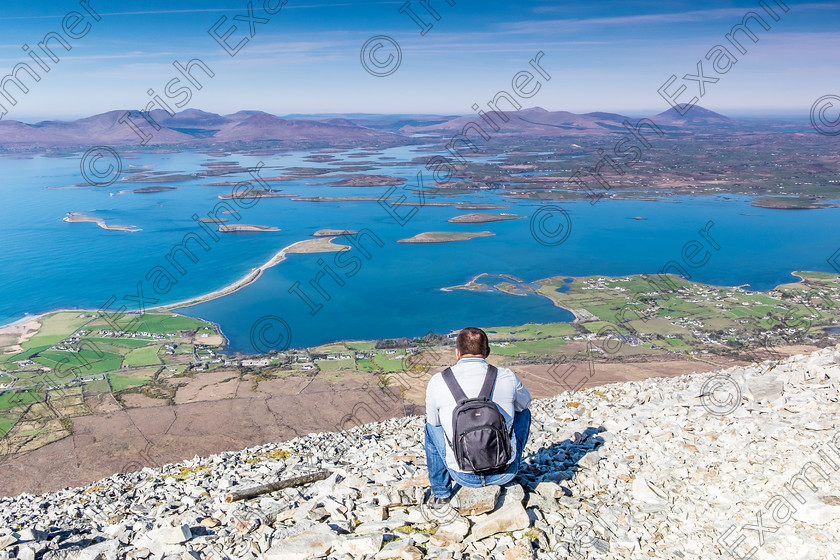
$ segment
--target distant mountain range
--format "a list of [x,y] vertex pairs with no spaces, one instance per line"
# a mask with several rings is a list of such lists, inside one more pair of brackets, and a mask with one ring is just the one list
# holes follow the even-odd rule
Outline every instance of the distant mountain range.
[[[623,121],[634,123],[639,119],[613,113],[597,112],[579,114],[563,111],[548,111],[539,107],[501,114],[490,111],[484,115],[500,129],[494,132],[492,124],[477,116],[459,117],[437,124],[425,126],[405,126],[400,129],[404,134],[429,133],[459,133],[470,121],[479,123],[490,135],[545,137],[600,134],[625,131]],[[672,108],[651,118],[659,126],[690,125],[715,125],[729,123],[730,119],[717,113],[698,107],[694,107],[683,117]]]
[[392,132],[370,129],[345,119],[328,119],[324,121],[285,119],[259,111],[244,111],[225,116],[189,108],[173,117],[164,110],[154,110],[149,113],[149,121],[137,111],[113,111],[73,121],[45,121],[34,124],[27,124],[15,121],[0,121],[0,146],[5,148],[24,147],[60,147],[102,145],[116,146],[137,145],[209,145],[242,142],[278,141],[357,145],[361,143],[369,144],[390,143],[401,140]]
[[[224,116],[195,109],[188,109],[173,116],[162,110],[154,110],[145,117],[137,111],[113,111],[73,121],[44,121],[32,124],[15,121],[0,121],[0,149],[53,148],[91,146],[179,145],[196,147],[223,144],[256,142],[348,146],[388,145],[411,142],[414,135],[443,135],[460,133],[469,122],[479,123],[490,135],[541,137],[605,134],[624,131],[623,120],[634,122],[638,119],[612,113],[597,112],[580,114],[563,111],[550,111],[536,107],[503,114],[487,112],[484,120],[478,116],[388,115],[355,114],[351,115],[294,115],[280,117],[260,111],[242,111]],[[722,125],[732,122],[727,117],[696,106],[684,116],[672,109],[651,117],[660,126],[694,127]]]

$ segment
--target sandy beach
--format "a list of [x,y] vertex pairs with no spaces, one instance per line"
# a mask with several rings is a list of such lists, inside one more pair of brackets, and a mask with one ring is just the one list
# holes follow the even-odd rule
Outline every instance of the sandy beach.
[[0,346],[4,346],[15,343],[11,346],[7,349],[16,352],[22,351],[21,344],[36,334],[41,325],[38,319],[42,316],[27,316],[6,325],[0,327]]

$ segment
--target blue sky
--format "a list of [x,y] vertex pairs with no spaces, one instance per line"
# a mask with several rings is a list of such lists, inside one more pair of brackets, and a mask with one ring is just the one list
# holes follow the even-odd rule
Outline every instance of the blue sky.
[[[160,92],[177,74],[171,62],[201,58],[215,73],[187,106],[225,114],[244,109],[259,109],[277,114],[345,112],[470,114],[473,102],[483,106],[499,90],[511,90],[511,79],[539,50],[545,53],[541,64],[551,77],[525,105],[577,112],[608,111],[634,115],[658,113],[669,107],[656,90],[673,74],[679,76],[674,89],[714,44],[728,45],[723,36],[750,10],[758,11],[772,27],[768,32],[756,26],[759,42],[744,42],[748,52],[724,75],[715,74],[704,59],[706,74],[720,79],[708,84],[700,105],[726,114],[773,113],[801,114],[806,120],[812,103],[823,94],[840,93],[837,54],[840,50],[840,2],[788,2],[785,14],[773,0],[766,1],[781,17],[773,22],[756,2],[627,2],[608,0],[586,4],[533,1],[507,2],[460,0],[450,7],[446,0],[430,0],[441,19],[437,21],[414,0],[410,7],[433,26],[423,37],[414,21],[398,11],[405,1],[335,2],[328,0],[289,0],[276,16],[265,13],[262,0],[253,0],[254,16],[270,19],[267,23],[255,23],[252,39],[247,21],[234,21],[233,16],[248,14],[246,0],[164,1],[88,0],[102,20],[92,21],[86,37],[69,40],[72,51],[56,50],[61,59],[39,82],[24,78],[31,91],[23,96],[12,84],[6,87],[18,100],[3,119],[29,122],[49,118],[75,118],[117,109],[138,109],[147,105],[149,88]],[[48,33],[62,30],[62,18],[70,11],[84,12],[78,1],[22,2],[4,2],[0,24],[0,77],[7,75],[18,62],[37,67],[20,45],[35,46]],[[403,62],[393,74],[377,78],[363,70],[359,53],[366,40],[375,35],[388,35],[400,45]],[[223,16],[228,18],[221,30],[237,24],[231,45],[246,36],[249,40],[233,58],[207,32]],[[696,82],[686,81],[685,101],[699,88]]]

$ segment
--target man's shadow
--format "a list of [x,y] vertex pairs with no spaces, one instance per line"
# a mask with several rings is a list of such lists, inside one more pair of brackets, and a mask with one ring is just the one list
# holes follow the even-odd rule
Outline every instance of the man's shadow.
[[591,426],[580,432],[575,432],[572,438],[541,448],[533,453],[528,453],[523,456],[517,478],[522,485],[534,486],[541,481],[552,481],[558,483],[572,479],[577,471],[581,469],[580,462],[587,455],[599,449],[606,442],[598,435],[606,429],[602,427]]
[[[508,486],[520,484],[526,492],[531,493],[540,482],[547,481],[561,483],[572,479],[577,471],[582,468],[580,463],[583,458],[601,447],[606,442],[598,434],[607,430],[601,426],[591,426],[580,432],[575,432],[572,438],[541,448],[533,453],[523,454],[517,474],[509,483],[502,485],[502,493]],[[428,521],[435,521],[442,524],[448,523],[458,517],[458,501],[439,509],[421,508],[421,512]],[[451,494],[457,498],[462,486],[454,482]],[[567,487],[561,485],[562,492],[567,496],[571,496],[573,492]],[[432,497],[430,489],[424,496],[423,503]]]
[[[531,490],[541,481],[549,481],[559,483],[572,479],[577,471],[581,469],[580,462],[583,457],[599,449],[606,442],[597,434],[606,431],[604,427],[589,426],[582,432],[575,432],[572,438],[541,448],[533,453],[523,454],[517,474],[509,484],[519,484]],[[452,493],[457,493],[461,486],[455,482]],[[571,495],[571,491],[564,487],[564,491],[567,495]]]

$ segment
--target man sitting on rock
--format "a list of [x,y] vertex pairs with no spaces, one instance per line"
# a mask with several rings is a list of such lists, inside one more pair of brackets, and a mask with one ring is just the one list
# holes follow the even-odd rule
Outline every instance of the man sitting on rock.
[[[460,486],[475,488],[490,485],[504,485],[516,476],[519,469],[523,449],[528,437],[531,419],[528,407],[531,401],[531,395],[512,371],[505,368],[498,368],[492,391],[488,388],[490,398],[501,413],[510,438],[510,460],[496,470],[478,473],[460,469],[453,446],[449,442],[453,442],[453,414],[458,404],[451,388],[444,378],[445,371],[435,374],[427,384],[426,399],[425,452],[432,494],[431,506],[440,507],[447,503],[454,492],[453,481]],[[489,372],[492,376],[493,368],[485,360],[490,353],[488,338],[483,330],[469,326],[460,332],[456,341],[456,364],[449,369],[466,398],[478,398]]]

